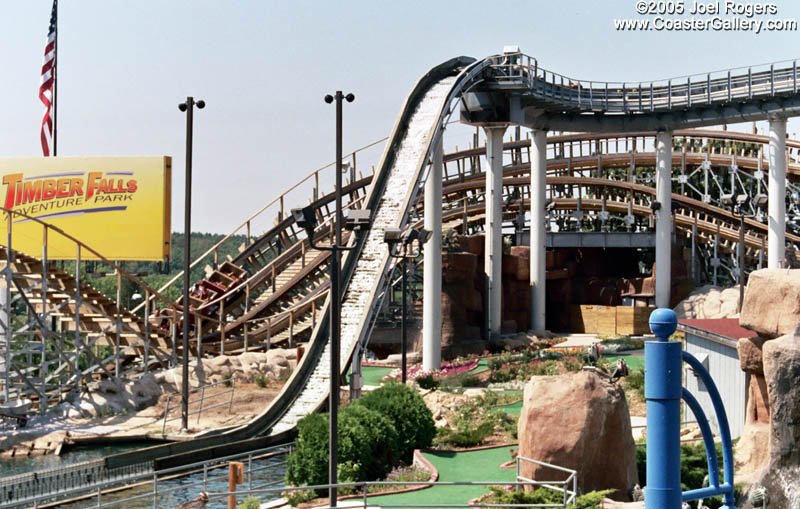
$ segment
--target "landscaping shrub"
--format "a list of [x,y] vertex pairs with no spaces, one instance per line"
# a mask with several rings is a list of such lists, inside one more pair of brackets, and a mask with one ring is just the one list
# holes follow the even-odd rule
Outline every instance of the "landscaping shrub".
[[455,430],[448,428],[439,428],[435,440],[438,445],[447,445],[455,447],[474,447],[482,444],[485,439],[493,433],[495,427],[493,422],[488,421],[484,421],[476,427],[468,429]]
[[346,461],[352,460],[351,472],[343,472],[339,477],[342,482],[351,482],[380,479],[388,472],[399,458],[399,435],[391,419],[381,412],[362,405],[351,405],[340,410],[340,432],[339,445],[340,457]]
[[296,486],[326,484],[328,480],[328,452],[329,447],[328,430],[328,414],[310,414],[297,421],[298,435],[295,443],[296,449],[287,457],[287,482],[291,485]]
[[416,381],[420,388],[425,390],[436,389],[439,385],[439,381],[434,378],[433,374],[426,374],[417,378]]
[[[516,490],[509,486],[502,487],[496,486],[490,486],[490,493],[485,495],[480,498],[480,503],[503,504],[559,504],[563,503],[563,493],[547,488],[541,488],[527,492],[520,490]],[[579,496],[576,501],[575,507],[579,509],[599,509],[601,500],[616,490],[604,490],[602,491],[595,491]]]
[[243,501],[237,505],[237,509],[260,509],[260,498],[253,496],[249,496]]
[[644,370],[638,370],[630,373],[626,378],[627,383],[631,388],[635,389],[638,395],[644,400]]
[[[379,412],[362,406],[351,405],[342,409],[339,415],[338,430],[338,474],[340,482],[352,482],[379,479],[388,472],[396,458],[398,448],[394,445],[399,443],[397,432],[390,420]],[[326,484],[328,480],[328,414],[311,414],[298,421],[298,434],[295,451],[290,454],[287,460],[287,482],[295,486]]]
[[431,412],[420,395],[408,386],[394,382],[389,382],[377,389],[368,393],[356,401],[353,406],[363,406],[376,411],[386,416],[395,427],[398,435],[397,446],[398,459],[410,464],[414,450],[429,447],[436,433],[436,429]]

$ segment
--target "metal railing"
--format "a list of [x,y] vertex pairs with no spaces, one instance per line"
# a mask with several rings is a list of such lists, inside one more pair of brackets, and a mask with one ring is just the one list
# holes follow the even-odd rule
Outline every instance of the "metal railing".
[[149,461],[115,468],[106,468],[104,460],[100,459],[47,470],[34,472],[7,477],[0,480],[0,508],[8,508],[22,506],[28,507],[32,505],[35,507],[48,500],[63,499],[68,497],[80,489],[85,490],[90,489],[94,486],[109,486],[127,483],[129,479],[145,476],[153,471],[153,462]]
[[641,113],[743,100],[750,100],[756,97],[766,97],[784,93],[798,93],[797,59],[722,70],[660,80],[637,82],[619,82],[584,80],[575,79],[541,68],[535,58],[518,53],[490,57],[498,84],[512,87],[521,86],[528,89],[538,96],[547,99],[582,110],[624,113]]
[[[232,376],[231,379],[203,385],[190,391],[190,398],[187,404],[191,407],[193,403],[199,403],[197,410],[188,412],[188,416],[197,415],[198,425],[203,411],[227,405],[229,414],[231,413],[235,390],[235,380]],[[208,400],[218,398],[226,394],[230,394],[229,400],[215,403],[209,406],[204,407],[206,389],[218,386],[223,384],[226,385],[230,384],[229,388],[225,390],[209,396]],[[166,434],[166,424],[171,421],[181,419],[181,414],[168,418],[170,410],[174,410],[180,408],[180,404],[170,409],[170,403],[173,396],[180,397],[180,394],[171,394],[167,397],[162,426],[162,435]],[[191,399],[191,394],[197,394],[199,391],[200,397],[195,399]]]
[[[518,455],[516,457],[516,480],[519,482],[524,482],[534,486],[545,488],[563,493],[563,504],[539,504],[529,505],[529,507],[561,507],[566,508],[570,503],[575,508],[577,499],[577,471]],[[525,477],[520,473],[521,467],[521,462],[541,466],[569,474],[564,481],[537,481]],[[572,489],[567,489],[570,485]]]
[[[285,456],[292,450],[294,443],[255,450],[247,453],[225,456],[211,461],[199,462],[172,468],[146,471],[115,479],[109,479],[89,485],[67,484],[63,490],[44,496],[0,504],[0,509],[41,504],[55,499],[60,500],[71,498],[84,500],[84,507],[103,508],[136,507],[151,507],[155,509],[174,506],[203,492],[214,493],[214,488],[228,485],[228,462],[241,461],[244,465],[244,477],[246,489],[237,494],[244,494],[252,490],[267,490],[284,483],[282,469],[285,465]],[[131,489],[120,492],[119,487],[125,485]],[[277,487],[273,491],[279,492],[287,488]],[[275,475],[276,468],[280,468],[280,476]]]

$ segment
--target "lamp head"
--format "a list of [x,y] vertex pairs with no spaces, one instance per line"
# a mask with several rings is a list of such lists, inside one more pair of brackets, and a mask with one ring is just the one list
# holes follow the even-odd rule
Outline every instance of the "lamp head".
[[736,197],[736,201],[737,205],[741,206],[745,204],[748,198],[748,194],[738,194]]
[[725,205],[730,205],[732,204],[734,199],[734,195],[731,193],[721,194],[720,199],[721,203]]
[[399,242],[401,238],[402,233],[400,229],[392,228],[388,228],[384,230],[384,241],[391,246]]
[[296,224],[305,230],[310,237],[316,225],[316,218],[312,206],[308,206],[301,208],[297,208],[291,209],[292,216]]
[[362,231],[369,228],[371,216],[371,209],[349,209],[345,212],[344,223],[344,228],[353,231]]
[[328,94],[326,96],[325,94],[324,100],[327,104],[331,104],[332,103],[334,99],[332,95]]
[[205,103],[204,100],[200,100],[195,103],[198,109],[202,109],[205,107]]
[[187,109],[187,104],[185,103],[180,103],[178,106],[178,107],[181,112],[185,112]]
[[431,238],[432,232],[428,230],[422,229],[419,230],[418,243],[421,245],[423,245]]
[[354,94],[350,93],[349,93],[345,96],[345,100],[349,103],[353,102],[355,97],[354,98]]

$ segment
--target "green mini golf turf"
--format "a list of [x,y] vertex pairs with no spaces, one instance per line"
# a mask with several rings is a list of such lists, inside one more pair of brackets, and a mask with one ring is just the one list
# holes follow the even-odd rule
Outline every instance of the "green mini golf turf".
[[608,356],[604,356],[601,358],[613,364],[618,358],[623,358],[628,366],[629,372],[640,371],[644,371],[644,355],[610,355]]
[[[467,481],[501,483],[515,481],[515,469],[499,469],[501,464],[511,460],[510,446],[483,450],[457,453],[447,452],[437,452],[423,453],[424,457],[436,467],[439,473],[439,481]],[[488,486],[436,486],[413,492],[373,497],[369,497],[369,505],[416,504],[424,503],[439,504],[463,504],[489,491]]]
[[395,368],[371,366],[362,366],[362,374],[364,385],[377,386],[381,385],[384,376],[392,372]]
[[522,400],[516,402],[511,404],[493,407],[494,408],[505,411],[508,415],[520,415],[522,407]]

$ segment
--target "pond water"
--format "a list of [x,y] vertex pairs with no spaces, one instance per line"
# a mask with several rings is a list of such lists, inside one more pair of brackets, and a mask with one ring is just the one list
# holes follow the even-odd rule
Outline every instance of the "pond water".
[[99,445],[71,447],[59,456],[52,455],[10,458],[0,458],[0,478],[36,471],[62,467],[76,463],[93,460],[106,456],[154,445],[150,442],[131,442],[129,443],[118,443],[106,445]]
[[[101,496],[103,507],[122,507],[126,509],[171,508],[196,497],[203,491],[211,492],[227,492],[227,464],[217,469],[209,470],[204,474],[202,470],[184,476],[158,480],[158,492],[154,501],[153,479],[133,485],[129,488]],[[70,448],[60,456],[43,456],[0,460],[0,478],[40,470],[62,467],[75,463],[97,459],[106,456],[151,446],[152,442],[134,442],[109,445],[85,446]],[[245,481],[240,490],[261,488],[271,484],[280,484],[286,475],[285,454],[258,460],[254,459],[251,464],[245,457]],[[97,497],[63,505],[58,506],[72,509],[97,507]],[[227,508],[227,499],[214,499],[205,507],[210,508]],[[258,495],[263,503],[280,497],[276,495]],[[245,496],[240,496],[239,501],[244,500]]]

